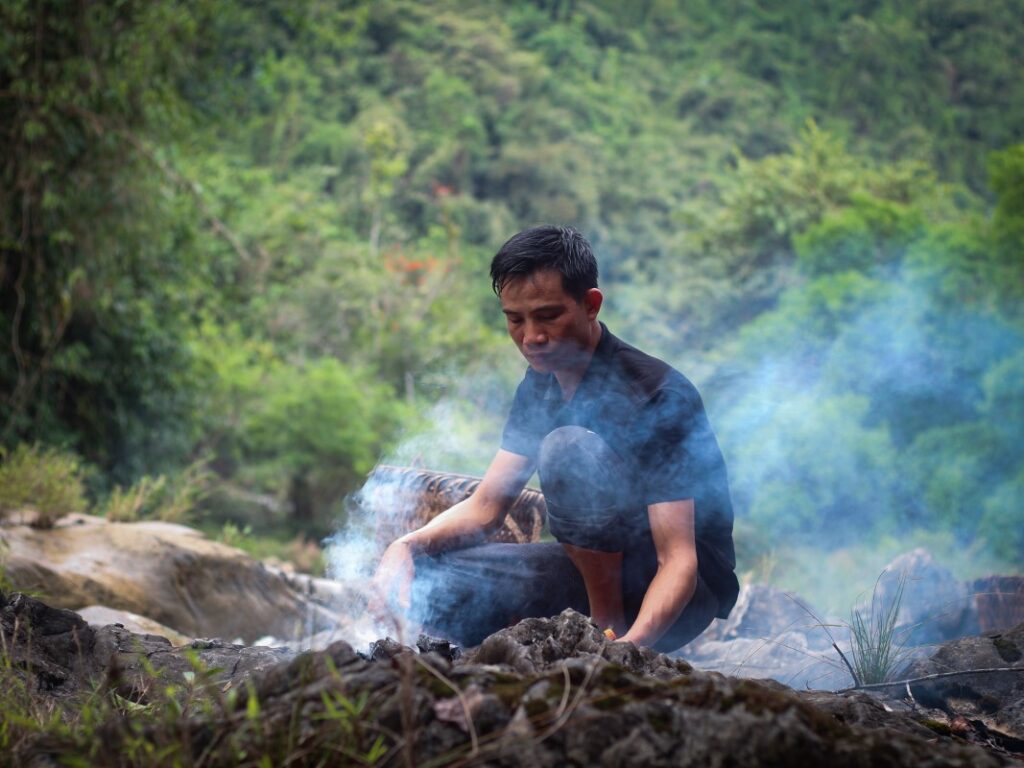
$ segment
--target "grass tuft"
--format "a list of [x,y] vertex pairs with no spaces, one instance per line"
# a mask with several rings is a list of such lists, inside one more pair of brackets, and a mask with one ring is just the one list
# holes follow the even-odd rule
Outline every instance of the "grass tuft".
[[881,579],[881,574],[873,589],[871,604],[866,614],[856,609],[852,611],[850,628],[852,661],[856,685],[865,685],[888,682],[905,655],[905,641],[897,637],[897,621],[907,578],[905,573],[899,577],[895,593],[886,605],[879,601],[878,587]]
[[75,455],[54,449],[20,444],[10,453],[0,448],[0,520],[13,513],[28,510],[36,512],[30,524],[42,528],[50,528],[59,517],[72,512],[84,512],[88,509],[83,479],[84,469]]

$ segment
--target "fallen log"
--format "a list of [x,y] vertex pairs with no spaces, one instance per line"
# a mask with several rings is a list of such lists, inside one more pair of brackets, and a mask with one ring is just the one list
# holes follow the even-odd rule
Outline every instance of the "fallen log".
[[[479,477],[408,467],[377,465],[354,501],[374,521],[376,537],[383,546],[406,533],[420,527],[451,506],[469,497],[482,481]],[[515,543],[535,542],[539,540],[546,513],[545,499],[539,490],[526,487],[512,504],[501,528],[487,539],[492,542]]]

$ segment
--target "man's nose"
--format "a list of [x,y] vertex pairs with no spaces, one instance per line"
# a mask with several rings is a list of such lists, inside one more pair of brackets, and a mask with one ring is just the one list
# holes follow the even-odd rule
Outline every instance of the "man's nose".
[[540,325],[528,323],[523,341],[529,346],[540,346],[546,344],[548,340],[546,332]]

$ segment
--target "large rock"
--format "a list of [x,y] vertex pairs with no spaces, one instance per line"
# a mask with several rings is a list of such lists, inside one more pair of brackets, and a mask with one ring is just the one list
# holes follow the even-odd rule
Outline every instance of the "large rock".
[[800,598],[789,592],[762,584],[744,584],[741,589],[736,603],[727,619],[716,619],[708,631],[701,635],[697,642],[711,640],[729,641],[738,638],[775,638],[791,632],[799,632],[825,640],[828,636],[822,631],[817,613]]
[[169,684],[182,684],[186,679],[186,673],[195,672],[197,663],[210,671],[214,682],[223,687],[237,686],[258,672],[265,671],[295,655],[284,649],[247,647],[214,640],[195,640],[185,645],[173,646],[166,637],[134,633],[119,625],[93,626],[72,610],[54,608],[23,594],[0,594],[0,629],[5,640],[3,661],[20,674],[29,691],[36,695],[60,700],[91,691],[95,683],[105,679],[132,701],[144,703],[156,677]]
[[41,530],[23,525],[0,527],[0,539],[10,547],[6,560],[6,575],[16,589],[42,594],[52,605],[74,609],[96,604],[143,615],[189,637],[214,636],[251,641],[268,634],[287,639],[305,636],[333,625],[336,620],[317,600],[294,589],[283,574],[272,572],[242,551],[208,539],[189,527],[160,522],[112,523],[98,517],[77,515],[62,519],[52,530]]
[[[1024,623],[1010,630],[961,639],[943,645],[929,658],[913,662],[899,677],[905,679],[952,673],[958,674],[917,682],[911,688],[914,697],[928,705],[985,723],[987,727],[1003,732],[1024,741]],[[969,674],[973,670],[1010,670],[1006,671],[987,671]]]
[[[700,669],[758,679],[773,679],[792,687],[831,690],[848,685],[851,678],[831,642],[837,630],[823,626],[821,616],[802,599],[790,593],[763,584],[747,584],[742,587],[735,606],[727,619],[716,619],[702,635],[672,655],[686,660]],[[839,633],[842,646],[845,652],[845,633]]]
[[865,617],[873,610],[877,617],[885,615],[898,597],[897,637],[908,645],[939,643],[980,632],[975,603],[967,584],[956,579],[952,572],[936,562],[925,548],[917,548],[894,559],[884,570],[878,581],[871,599],[858,608]]
[[116,625],[136,634],[157,635],[166,638],[172,645],[184,645],[190,642],[190,638],[156,621],[132,612],[115,609],[105,606],[93,605],[75,610],[86,622],[95,627],[102,627],[110,625]]

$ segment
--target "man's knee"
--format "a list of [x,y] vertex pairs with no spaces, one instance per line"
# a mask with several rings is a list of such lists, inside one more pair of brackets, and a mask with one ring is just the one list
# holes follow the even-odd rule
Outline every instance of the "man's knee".
[[557,540],[583,548],[608,551],[622,551],[621,518],[630,501],[620,458],[598,434],[577,426],[567,426],[551,431],[542,442],[538,456],[538,471],[548,510],[549,528]]
[[573,496],[584,486],[601,485],[604,478],[615,473],[620,460],[617,455],[599,435],[580,426],[564,426],[551,431],[541,442],[538,454],[538,471],[545,494]]

